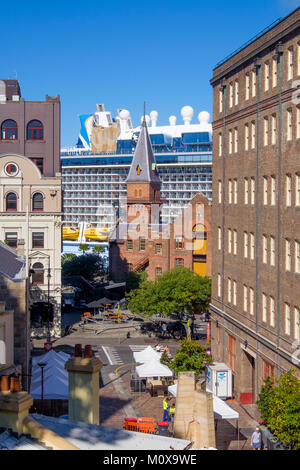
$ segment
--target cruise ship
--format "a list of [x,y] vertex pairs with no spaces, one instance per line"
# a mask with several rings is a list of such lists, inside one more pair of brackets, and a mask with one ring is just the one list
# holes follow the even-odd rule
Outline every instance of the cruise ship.
[[[106,242],[110,232],[114,227],[119,216],[120,201],[126,197],[126,180],[141,127],[133,127],[130,112],[124,109],[118,109],[115,117],[106,109],[104,104],[96,104],[97,110],[94,114],[80,116],[81,128],[77,144],[72,148],[62,148],[61,153],[64,215],[63,220],[63,239],[72,242]],[[162,223],[171,223],[195,195],[200,192],[210,200],[212,199],[212,127],[209,113],[205,111],[198,113],[198,123],[193,123],[194,111],[191,106],[184,106],[181,110],[182,123],[177,124],[177,117],[173,115],[169,117],[169,125],[158,126],[158,111],[153,111],[145,117],[156,160],[157,166],[162,183],[162,197],[165,201],[162,212]]]

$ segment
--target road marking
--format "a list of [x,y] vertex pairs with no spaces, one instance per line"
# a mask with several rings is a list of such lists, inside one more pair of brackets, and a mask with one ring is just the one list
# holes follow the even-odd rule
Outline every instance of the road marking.
[[143,351],[145,349],[146,349],[147,346],[143,345],[129,345],[129,349],[130,348],[132,352],[136,352]]
[[111,366],[112,365],[117,365],[122,364],[124,363],[122,359],[120,358],[119,354],[114,348],[110,347],[106,347],[102,346],[102,348]]

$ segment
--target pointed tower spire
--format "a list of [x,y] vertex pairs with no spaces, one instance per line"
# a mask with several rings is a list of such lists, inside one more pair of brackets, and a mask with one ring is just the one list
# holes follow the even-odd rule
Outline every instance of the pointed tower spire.
[[158,175],[157,167],[148,131],[145,116],[145,102],[144,105],[144,117],[138,141],[133,158],[131,166],[126,182],[129,183],[149,183],[153,182],[156,183],[160,183],[160,179]]

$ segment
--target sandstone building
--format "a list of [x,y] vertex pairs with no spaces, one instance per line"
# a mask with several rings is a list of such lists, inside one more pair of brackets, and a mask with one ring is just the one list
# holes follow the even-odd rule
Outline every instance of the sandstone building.
[[213,353],[215,359],[226,362],[232,368],[234,375],[234,391],[243,403],[252,403],[256,400],[264,379],[268,376],[278,375],[292,368],[299,370],[300,314],[300,98],[297,90],[300,84],[300,7],[291,14],[280,21],[216,66],[211,83],[213,87],[213,208],[212,212],[213,280],[211,305]]

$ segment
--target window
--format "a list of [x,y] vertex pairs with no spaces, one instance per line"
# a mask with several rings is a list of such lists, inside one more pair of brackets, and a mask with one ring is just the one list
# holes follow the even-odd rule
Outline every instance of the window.
[[250,77],[249,73],[247,73],[245,79],[246,84],[245,97],[246,100],[249,100],[250,96]]
[[270,239],[270,255],[271,257],[270,262],[271,266],[275,266],[275,237],[271,236]]
[[219,112],[221,113],[223,110],[223,90],[221,90],[223,89],[219,90]]
[[220,299],[221,295],[221,276],[222,275],[218,274],[218,296]]
[[232,204],[232,181],[233,180],[229,179],[228,184],[228,200],[229,204]]
[[266,62],[264,66],[264,86],[265,92],[269,91],[269,85],[270,71],[270,67],[269,62]]
[[230,83],[229,88],[229,107],[232,108],[233,104],[233,85],[234,84]]
[[245,284],[243,287],[244,296],[243,294],[243,308],[245,313],[247,313],[248,309],[248,288]]
[[229,154],[232,154],[233,148],[233,134],[232,130],[229,130]]
[[295,241],[295,271],[296,273],[300,273],[300,243],[299,241]]
[[270,325],[273,327],[275,327],[275,301],[273,297],[271,295],[270,300]]
[[246,232],[244,232],[244,258],[247,259],[248,257],[248,233]]
[[43,158],[30,158],[31,161],[37,166],[43,176],[44,172]]
[[228,303],[231,303],[232,295],[232,282],[230,278],[228,278],[228,283],[227,287],[228,287],[227,291]]
[[27,140],[43,140],[44,134],[43,124],[38,120],[33,120],[29,122],[27,126]]
[[292,111],[293,110],[289,109],[287,111],[287,141],[291,141],[292,139]]
[[296,340],[300,340],[300,309],[296,307],[294,309],[294,337]]
[[267,205],[268,203],[268,179],[267,177],[263,177],[263,201],[264,205]]
[[33,232],[32,235],[32,248],[44,248],[44,233],[42,232]]
[[265,117],[264,120],[264,146],[267,146],[269,142],[268,141],[269,128],[269,124],[268,117]]
[[266,294],[263,293],[262,296],[262,321],[265,323],[267,323],[267,298]]
[[4,140],[16,140],[18,137],[18,130],[17,123],[13,120],[8,119],[3,122],[1,126],[1,139]]
[[32,267],[33,271],[34,271],[32,275],[32,284],[35,285],[40,284],[44,284],[44,266],[40,263],[34,263]]
[[175,240],[175,248],[178,249],[184,249],[184,238],[182,237],[177,237]]
[[184,259],[180,258],[176,258],[176,267],[184,267]]
[[234,152],[237,153],[238,151],[238,130],[236,127],[234,130]]
[[155,271],[156,277],[157,278],[161,276],[162,274],[162,268],[160,267],[156,267]]
[[233,281],[233,305],[236,306],[237,304],[237,282],[235,281]]
[[291,330],[290,332],[291,326],[290,309],[290,305],[286,303],[285,304],[285,334],[289,336],[290,336]]
[[237,232],[235,229],[233,232],[233,254],[236,255],[237,255]]
[[13,248],[17,248],[18,244],[18,234],[15,232],[8,232],[6,233],[5,234],[5,241],[7,245]]
[[285,267],[286,271],[291,271],[291,244],[290,240],[286,239],[285,242]]
[[232,252],[232,230],[230,229],[228,229],[228,253],[231,254]]
[[266,264],[267,264],[268,252],[268,240],[266,235],[263,235],[263,263]]
[[290,174],[287,174],[286,177],[286,206],[289,207],[291,206],[292,200],[292,178]]
[[273,88],[277,86],[277,58],[273,58],[273,60],[272,65],[273,63],[272,70],[272,84]]
[[128,251],[132,251],[133,249],[133,240],[127,240],[127,249]]
[[244,202],[247,206],[249,199],[249,185],[248,178],[244,178]]
[[254,260],[255,256],[255,238],[253,233],[250,233],[250,259],[253,260]]
[[250,315],[254,315],[254,289],[252,288],[249,289],[250,297]]
[[287,60],[288,61],[287,68],[287,75],[288,75],[287,79],[290,80],[293,78],[293,70],[294,56],[293,47],[291,47],[288,49]]
[[218,250],[221,250],[222,248],[222,231],[221,227],[218,227]]
[[222,156],[222,135],[220,132],[219,137],[219,156]]
[[239,97],[239,83],[237,79],[235,82],[235,105],[238,105]]
[[255,149],[256,141],[256,125],[254,121],[251,124],[251,149]]
[[35,211],[43,211],[43,207],[44,199],[42,194],[40,193],[35,193],[32,198],[32,210]]
[[145,251],[146,246],[146,242],[144,238],[140,238],[139,241],[139,250],[141,251]]
[[296,111],[296,120],[297,118],[296,127],[296,137],[297,139],[300,138],[300,106],[297,106]]
[[222,203],[222,183],[219,179],[218,184],[218,195],[219,203]]
[[271,137],[271,141],[272,145],[274,145],[276,144],[277,126],[276,114],[273,114],[272,117],[272,126]]
[[247,124],[245,124],[245,150],[248,151],[249,149],[249,125]]
[[157,254],[161,255],[162,253],[162,244],[156,244],[155,248],[156,254]]
[[253,176],[251,179],[251,205],[254,205],[255,203],[255,179]]
[[275,176],[271,176],[271,205],[274,206],[276,205],[276,180]]
[[9,212],[13,211],[17,211],[17,195],[14,193],[11,192],[6,195],[6,211]]
[[236,372],[236,339],[230,335],[228,333],[228,343],[227,356],[227,360],[228,366],[233,370],[231,371]]
[[255,97],[256,95],[256,71],[252,71],[252,97]]

